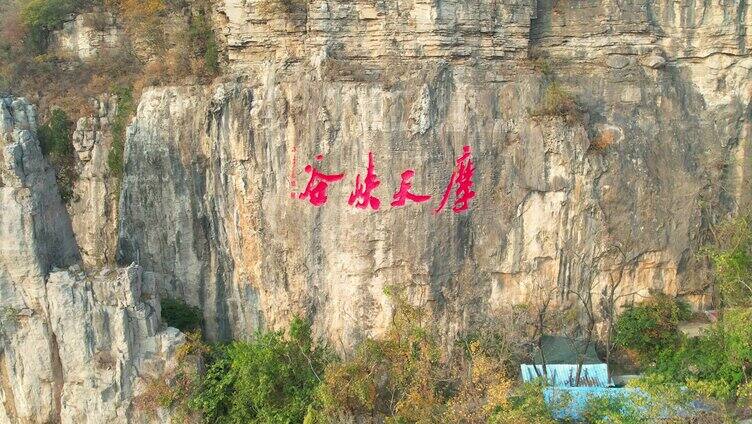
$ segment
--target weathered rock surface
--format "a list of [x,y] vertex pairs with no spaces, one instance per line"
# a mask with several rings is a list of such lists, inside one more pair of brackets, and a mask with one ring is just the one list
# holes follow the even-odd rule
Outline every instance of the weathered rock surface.
[[42,155],[36,135],[35,109],[24,100],[2,98],[0,102],[0,160],[0,329],[0,423],[73,423],[140,422],[143,418],[133,406],[133,398],[146,378],[158,374],[167,366],[174,350],[185,338],[175,329],[161,330],[158,296],[154,287],[142,282],[140,267],[133,265],[116,271],[103,271],[95,278],[86,277],[78,265],[79,255],[70,221],[57,190],[54,173]]
[[169,366],[168,362],[185,338],[177,329],[169,328],[160,332],[159,302],[153,287],[142,284],[141,269],[135,265],[88,279],[79,273],[63,272],[52,273],[47,281],[50,318],[53,333],[61,335],[57,341],[61,361],[62,387],[60,395],[60,421],[69,423],[130,422],[141,421],[141,411],[134,407],[134,396],[142,389],[147,377],[158,375]]
[[[569,290],[590,291],[597,305],[616,274],[623,277],[620,302],[629,302],[656,290],[679,295],[699,305],[708,301],[706,266],[695,254],[711,224],[750,201],[750,102],[749,5],[745,2],[676,2],[628,3],[612,1],[556,2],[545,0],[481,2],[409,0],[405,2],[226,0],[217,3],[214,21],[229,58],[227,74],[211,85],[151,88],[144,93],[127,137],[125,171],[118,209],[106,166],[113,102],[102,98],[95,115],[78,122],[75,139],[81,174],[68,215],[54,187],[54,176],[38,150],[34,109],[22,100],[2,100],[0,190],[0,306],[3,312],[0,352],[0,422],[121,422],[145,420],[131,405],[143,377],[169,367],[170,353],[183,337],[174,331],[158,331],[158,291],[202,307],[207,335],[217,339],[244,338],[259,328],[280,328],[296,313],[313,319],[315,330],[343,351],[365,336],[380,334],[389,323],[394,303],[384,292],[389,285],[406,289],[411,302],[428,307],[448,342],[497,309],[538,297],[542,286],[566,303]],[[464,213],[434,212],[465,145],[473,149],[475,196]],[[114,40],[113,21],[94,33],[78,18],[57,37],[78,57],[91,57]],[[347,204],[358,174],[364,177],[369,153],[373,153],[381,207],[378,211],[357,209]],[[327,203],[319,208],[298,197],[308,181],[307,163],[345,178],[330,184]],[[433,195],[431,202],[390,208],[402,171],[414,169],[413,192]],[[128,268],[91,278],[76,270],[79,253],[89,270],[116,260]]]
[[344,1],[258,0],[224,0],[217,4],[223,33],[227,40],[230,61],[236,66],[267,61],[290,62],[309,59],[313,55],[329,56],[333,60],[351,60],[354,68],[364,69],[374,66],[374,70],[384,68],[384,59],[393,58],[398,63],[405,60],[433,60],[443,58],[454,58],[458,60],[489,59],[523,59],[527,57],[531,20],[536,11],[536,0],[466,2],[461,0],[437,1],[414,0],[403,2]]
[[[145,92],[128,136],[119,231],[119,260],[139,261],[164,290],[203,307],[208,334],[218,338],[243,337],[262,326],[279,327],[294,313],[313,317],[316,329],[344,350],[365,335],[378,335],[388,324],[392,306],[383,289],[391,284],[408,288],[412,301],[430,307],[449,340],[498,307],[525,300],[542,284],[563,294],[571,288],[591,290],[597,301],[616,270],[625,269],[621,294],[647,295],[651,289],[681,295],[698,304],[708,301],[704,268],[693,253],[704,241],[707,226],[749,198],[749,73],[752,63],[747,51],[747,4],[656,3],[627,5],[608,1],[573,5],[541,1],[489,3],[443,2],[289,2],[225,0],[217,9],[235,77],[209,87],[156,88]],[[471,146],[476,167],[475,192],[469,212],[432,214],[464,145]],[[368,153],[373,151],[382,207],[378,212],[355,209],[346,203],[357,173],[364,176]],[[291,195],[304,190],[308,163],[316,163],[325,173],[345,172],[345,179],[330,186],[328,204],[318,208]],[[556,87],[568,88],[584,111],[576,120],[541,115],[543,99]],[[432,203],[395,209],[388,207],[402,171],[415,168],[414,190],[433,195]]]
[[92,99],[94,112],[92,116],[80,118],[73,133],[73,144],[76,152],[78,178],[74,185],[72,201],[68,204],[72,225],[84,263],[88,268],[97,269],[113,263],[116,242],[117,202],[118,179],[112,176],[107,163],[112,144],[111,124],[117,110],[117,99],[113,96],[104,95],[97,99]]
[[160,332],[159,304],[153,288],[142,284],[141,269],[134,265],[120,270],[106,271],[95,277],[88,277],[77,267],[51,273],[46,282],[46,303],[36,309],[27,302],[23,308],[4,306],[2,321],[2,389],[0,397],[4,407],[0,413],[0,422],[60,423],[147,422],[151,417],[134,405],[135,396],[146,386],[149,377],[157,376],[173,365],[170,361],[176,350],[185,340],[185,336],[173,327]]
[[[43,422],[56,416],[58,394],[56,358],[53,354],[54,340],[48,324],[44,318],[47,310],[45,276],[52,266],[68,266],[79,258],[68,218],[57,190],[54,173],[42,156],[36,136],[36,110],[24,100],[2,98],[0,102],[0,133],[3,139],[0,154],[0,207],[0,304],[3,314],[3,335],[0,347],[0,378],[3,408],[0,412],[2,422],[12,422],[21,418]],[[18,329],[12,326],[18,320]]]
[[123,31],[117,26],[114,15],[107,12],[91,12],[73,16],[67,21],[63,23],[63,28],[55,32],[51,42],[51,48],[74,56],[81,59],[88,59],[96,56],[104,51],[117,47],[123,42],[124,36]]
[[0,198],[3,210],[1,227],[3,231],[2,244],[3,261],[8,265],[7,271],[14,278],[34,278],[39,275],[44,275],[53,266],[67,266],[78,259],[78,253],[68,217],[58,193],[54,172],[43,157],[36,135],[36,110],[23,99],[1,98],[0,103],[0,135],[2,135],[1,168]]

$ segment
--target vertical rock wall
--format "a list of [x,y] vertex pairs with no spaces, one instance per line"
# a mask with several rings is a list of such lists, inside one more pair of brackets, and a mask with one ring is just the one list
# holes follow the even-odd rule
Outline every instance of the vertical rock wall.
[[[246,338],[259,328],[281,328],[295,314],[312,318],[316,332],[344,352],[365,336],[378,336],[389,325],[394,305],[387,288],[404,289],[412,303],[427,307],[449,342],[500,309],[554,291],[560,304],[573,305],[571,291],[586,292],[600,303],[614,275],[622,275],[623,303],[663,290],[703,306],[711,299],[706,264],[695,253],[707,240],[707,228],[750,202],[750,104],[749,5],[745,2],[677,2],[627,3],[608,0],[486,2],[408,0],[403,2],[260,0],[225,0],[217,3],[213,22],[229,57],[226,74],[212,84],[146,89],[127,134],[124,181],[113,181],[106,166],[115,101],[103,95],[94,115],[79,121],[74,136],[80,175],[67,211],[56,191],[54,173],[42,156],[36,136],[36,112],[24,99],[0,100],[0,422],[129,422],[161,419],[141,415],[132,404],[145,379],[170,367],[171,353],[184,338],[177,331],[160,329],[158,294],[182,298],[203,309],[207,336],[217,339]],[[433,213],[465,145],[471,147],[475,196],[464,213]],[[106,31],[94,31],[78,17],[59,34],[56,46],[87,58],[118,39],[114,21],[103,22]],[[347,203],[358,175],[364,176],[370,153],[381,185],[373,192],[382,201],[379,211],[356,209]],[[307,163],[345,177],[329,186],[327,204],[317,207],[298,197],[308,181]],[[414,170],[413,191],[434,196],[430,202],[390,208],[402,171]],[[99,271],[116,259],[125,269]]]
[[2,302],[3,319],[0,358],[3,409],[6,421],[38,417],[40,423],[52,419],[60,414],[60,373],[58,352],[53,333],[46,318],[48,314],[45,280],[46,275],[53,266],[68,266],[78,261],[78,253],[68,217],[57,190],[54,172],[43,158],[36,136],[36,110],[22,99],[3,98],[0,102],[0,133],[2,137],[0,200],[2,207],[0,219],[0,291]]
[[73,227],[84,264],[91,269],[97,269],[114,263],[115,255],[118,187],[119,181],[109,170],[108,157],[113,144],[111,125],[117,111],[117,99],[113,96],[103,95],[96,99],[91,99],[94,111],[93,115],[79,119],[72,136],[77,158],[77,170],[78,178],[74,184],[72,199],[68,206]]
[[146,377],[157,375],[170,365],[169,360],[184,337],[178,330],[161,328],[158,292],[142,280],[140,267],[132,266],[119,270],[104,270],[91,278],[81,271],[79,254],[70,219],[58,193],[54,172],[42,155],[36,135],[36,111],[23,99],[0,98],[0,423],[73,423],[140,422],[144,417],[133,406],[134,396],[142,389]]
[[[498,308],[527,300],[541,285],[558,291],[561,303],[569,303],[568,290],[587,290],[598,302],[613,273],[625,270],[624,301],[638,300],[654,289],[680,295],[699,305],[709,302],[704,262],[694,254],[706,240],[707,228],[749,198],[749,100],[746,4],[652,3],[646,6],[602,1],[571,3],[361,2],[288,2],[227,0],[219,4],[217,17],[227,43],[232,74],[212,86],[155,88],[145,93],[128,135],[117,253],[122,262],[138,260],[165,291],[204,308],[208,334],[221,339],[247,336],[261,326],[280,327],[295,313],[313,317],[316,329],[344,350],[366,335],[378,335],[389,323],[393,304],[383,291],[390,285],[406,288],[413,303],[429,306],[449,340]],[[447,183],[455,160],[466,144],[473,149],[476,197],[465,214],[431,214]],[[302,192],[309,177],[303,168],[323,153],[322,170],[346,173],[343,181],[331,185],[327,204],[318,208],[290,195]],[[369,151],[373,153],[383,208],[376,212],[356,209],[346,204],[357,174],[364,174]],[[388,207],[402,171],[415,169],[414,188],[434,196],[433,203],[394,209]],[[547,113],[548,98],[569,91],[582,113]]]

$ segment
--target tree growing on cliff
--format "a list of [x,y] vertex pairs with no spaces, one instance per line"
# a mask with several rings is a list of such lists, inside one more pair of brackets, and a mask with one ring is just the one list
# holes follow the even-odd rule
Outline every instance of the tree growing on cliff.
[[[608,280],[601,290],[601,297],[598,310],[601,320],[604,324],[605,328],[605,333],[602,340],[605,353],[605,359],[606,364],[611,365],[612,357],[615,344],[614,337],[615,325],[618,314],[618,309],[622,299],[637,295],[638,291],[624,292],[622,283],[626,280],[625,276],[627,269],[635,266],[638,256],[628,259],[624,249],[619,245],[614,244],[608,252],[616,256],[614,266],[607,271]],[[609,378],[613,368],[609,365]]]
[[723,306],[750,306],[752,302],[752,212],[746,212],[733,219],[724,222],[712,228],[715,242],[706,249],[715,269],[715,276],[716,284]]
[[540,357],[542,374],[536,366],[535,370],[539,377],[547,377],[547,361],[544,346],[544,339],[548,334],[556,331],[555,324],[558,320],[558,311],[554,310],[555,303],[557,292],[555,285],[548,285],[536,278],[533,283],[531,291],[528,296],[528,300],[523,306],[531,318],[532,324],[531,323],[532,331],[529,336],[529,344],[533,346],[533,354],[537,353]]
[[681,338],[678,328],[679,322],[688,318],[691,314],[688,306],[664,294],[659,293],[641,303],[627,308],[618,319],[615,325],[615,342],[618,346],[635,352],[643,363],[647,363],[653,360],[663,351],[677,345]]
[[30,0],[23,5],[22,14],[23,19],[28,31],[28,41],[36,53],[41,54],[46,50],[49,42],[49,38],[53,30],[61,27],[63,23],[70,15],[83,8],[91,5],[91,1],[61,0]]
[[595,305],[594,293],[596,289],[596,279],[599,273],[599,261],[578,252],[576,246],[567,250],[571,252],[564,263],[565,268],[559,283],[562,296],[563,310],[558,314],[560,331],[568,341],[577,358],[574,385],[581,385],[582,369],[585,361],[595,342],[595,331],[598,317]]
[[[522,417],[532,417],[531,404],[546,410],[541,391],[527,386],[517,387],[512,375],[516,374],[524,346],[517,336],[521,339],[528,316],[520,309],[505,311],[498,319],[508,319],[500,329],[498,321],[485,323],[457,342],[460,349],[451,354],[440,349],[438,328],[433,324],[428,310],[409,304],[399,291],[390,291],[396,304],[393,323],[381,338],[364,340],[350,358],[329,365],[317,394],[317,403],[308,416],[307,423],[319,423],[356,421],[402,423],[457,422],[486,422],[494,416],[497,423],[511,423]],[[520,323],[520,328],[507,328]]]
[[70,200],[73,196],[73,186],[77,177],[77,173],[75,169],[75,151],[72,142],[73,124],[66,113],[60,109],[55,109],[47,122],[38,128],[38,136],[42,152],[48,159],[55,171],[58,188],[62,199],[66,202]]

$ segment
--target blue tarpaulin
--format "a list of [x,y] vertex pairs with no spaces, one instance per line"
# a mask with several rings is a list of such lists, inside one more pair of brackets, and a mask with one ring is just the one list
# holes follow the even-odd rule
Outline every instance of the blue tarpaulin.
[[[597,397],[606,397],[620,401],[622,405],[644,412],[648,406],[656,407],[654,401],[644,392],[637,388],[576,387],[546,387],[544,391],[544,398],[547,404],[552,410],[554,418],[558,420],[581,420],[590,399]],[[710,406],[698,400],[694,400],[686,404],[679,405],[661,404],[658,411],[653,411],[662,419],[690,417],[698,412],[713,410]]]
[[[533,358],[535,364],[521,364],[521,374],[523,381],[527,382],[547,376],[547,383],[544,392],[544,398],[557,420],[581,420],[589,401],[595,397],[604,397],[619,401],[623,408],[634,408],[638,411],[646,411],[646,406],[655,403],[642,390],[635,388],[621,388],[609,387],[608,365],[601,362],[592,344],[555,336],[546,336],[543,340],[541,351]],[[687,417],[698,411],[710,409],[707,405],[695,401],[687,405],[661,405],[657,415],[664,417]],[[583,362],[579,386],[575,386],[579,360]],[[545,372],[542,364],[546,362]]]
[[632,388],[582,387],[548,387],[544,389],[544,397],[546,402],[552,409],[554,418],[561,420],[565,419],[580,420],[589,400],[594,397],[604,397],[619,398],[626,403],[631,403],[634,398],[644,396],[640,389]]

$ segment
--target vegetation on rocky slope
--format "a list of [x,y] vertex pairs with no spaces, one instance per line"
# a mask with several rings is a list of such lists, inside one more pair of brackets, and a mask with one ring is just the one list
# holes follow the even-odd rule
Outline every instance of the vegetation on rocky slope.
[[[170,409],[191,422],[222,423],[303,422],[308,424],[368,420],[392,423],[556,423],[556,410],[566,404],[566,398],[546,403],[541,382],[521,383],[518,378],[519,362],[530,360],[534,347],[528,330],[515,326],[493,326],[463,339],[451,353],[440,349],[440,333],[425,312],[396,296],[397,308],[391,328],[382,337],[365,339],[349,357],[337,358],[322,340],[313,340],[309,324],[296,318],[286,332],[261,333],[249,341],[220,345],[207,345],[194,335],[185,349],[198,354],[206,364],[203,374],[172,375],[152,382],[145,393],[162,401],[149,407]],[[583,416],[588,423],[686,422],[690,402],[700,399],[713,410],[698,413],[694,422],[719,423],[750,405],[747,363],[752,363],[749,348],[752,343],[749,309],[728,309],[720,323],[699,339],[686,339],[677,329],[678,322],[688,316],[684,305],[665,296],[657,296],[627,310],[617,325],[617,344],[628,359],[630,350],[643,360],[644,377],[630,382],[629,386],[640,390],[627,399],[595,395],[586,403]]]
[[108,155],[107,161],[109,172],[119,181],[122,177],[124,169],[124,154],[126,131],[127,124],[129,120],[135,112],[135,105],[133,95],[133,91],[131,87],[118,86],[112,90],[117,97],[117,111],[111,124],[112,138],[112,145]]
[[[553,423],[565,399],[545,401],[541,382],[521,383],[518,376],[519,364],[530,361],[536,352],[536,308],[522,305],[509,310],[506,315],[460,340],[453,350],[440,348],[440,331],[423,309],[412,306],[399,291],[388,291],[397,306],[391,327],[382,337],[365,339],[352,354],[338,359],[322,340],[314,340],[308,323],[295,318],[287,332],[259,333],[253,340],[222,345],[207,345],[194,335],[184,349],[206,362],[204,374],[173,374],[152,382],[145,393],[163,401],[146,406],[170,409],[188,421],[212,423],[303,422],[308,424],[367,420],[394,423],[468,422],[473,423]],[[698,337],[690,338],[679,330],[679,323],[695,317],[687,305],[661,293],[625,309],[614,324],[615,359],[610,366],[636,366],[644,375],[628,384],[636,390],[626,398],[601,395],[589,398],[581,415],[587,423],[695,422],[719,423],[746,416],[752,407],[752,314],[750,293],[746,291],[752,233],[745,215],[717,227],[717,235],[729,233],[707,249],[716,270],[716,284],[721,287],[719,320]],[[702,400],[705,410],[688,415],[692,401]],[[601,349],[605,340],[596,341]]]
[[75,152],[72,142],[73,124],[66,113],[60,109],[55,109],[46,123],[38,128],[38,136],[42,152],[48,159],[55,171],[59,191],[62,199],[67,202],[73,197],[73,185],[77,177],[75,166]]
[[[61,192],[66,201],[71,198],[76,175],[71,142],[72,126],[80,117],[92,114],[90,99],[107,92],[118,96],[118,111],[112,124],[113,148],[108,157],[109,172],[119,178],[122,174],[125,128],[132,117],[138,97],[144,87],[171,83],[207,81],[218,73],[222,61],[218,42],[211,25],[211,0],[84,0],[0,0],[0,93],[26,97],[39,106],[39,118],[57,147],[71,146],[69,151],[44,151],[57,171]],[[92,56],[83,58],[73,53],[62,50],[52,42],[65,23],[75,19],[78,14],[83,14],[87,27],[104,34],[114,30],[120,37],[117,43],[105,44]],[[68,123],[65,129],[60,126],[62,115]],[[67,134],[68,139],[65,143],[60,137]]]
[[716,277],[716,290],[720,297],[721,306],[735,306],[748,307],[752,306],[752,214],[748,212],[741,214],[735,218],[724,222],[712,229],[717,243],[709,246],[706,250],[714,265]]
[[161,318],[168,326],[176,328],[184,332],[189,332],[199,330],[202,322],[202,317],[200,309],[189,305],[178,299],[168,298],[166,297],[161,299]]
[[640,360],[644,362],[650,362],[659,353],[675,345],[679,340],[680,334],[678,328],[679,322],[690,318],[691,312],[688,305],[677,301],[665,295],[659,294],[651,299],[626,309],[619,318],[615,327],[615,342],[624,349],[628,349],[637,353]]

